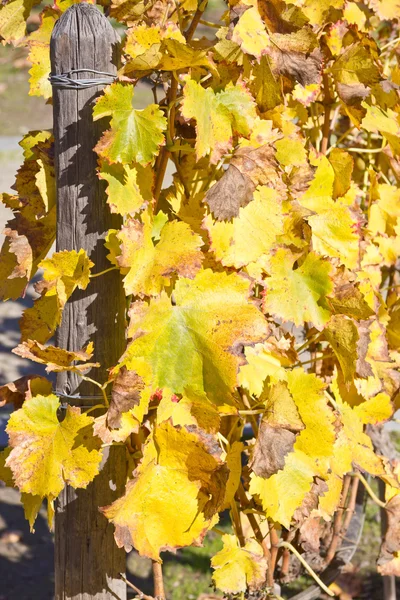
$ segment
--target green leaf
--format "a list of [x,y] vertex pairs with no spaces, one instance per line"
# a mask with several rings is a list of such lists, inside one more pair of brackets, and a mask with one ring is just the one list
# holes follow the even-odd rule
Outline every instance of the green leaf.
[[164,141],[164,136],[162,132],[166,129],[167,121],[157,104],[151,104],[141,111],[133,108],[132,103],[134,95],[134,89],[132,85],[124,84],[117,82],[107,87],[103,96],[99,98],[93,110],[94,121],[107,116],[111,117],[110,128],[99,141],[95,149],[99,156],[106,159],[109,163],[120,162],[124,164],[129,164],[135,161],[145,166],[153,161]]

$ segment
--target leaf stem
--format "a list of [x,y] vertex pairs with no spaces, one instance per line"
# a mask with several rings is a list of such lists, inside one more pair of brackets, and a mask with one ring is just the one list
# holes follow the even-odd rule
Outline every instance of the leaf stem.
[[291,551],[298,559],[302,564],[307,571],[321,588],[326,593],[331,597],[334,597],[335,594],[325,585],[315,572],[291,543],[286,541],[281,540],[279,543],[279,547],[285,548]]
[[367,492],[371,498],[376,504],[382,508],[386,508],[386,503],[379,499],[379,498],[373,491],[371,487],[365,478],[361,473],[357,471],[350,474],[354,477],[357,477],[361,482],[364,486]]
[[114,266],[94,274],[89,275],[90,279],[92,279],[101,276],[111,271],[118,270],[119,270],[118,267]]
[[153,572],[154,586],[154,592],[156,600],[165,600],[164,582],[163,581],[162,565],[156,561],[152,561]]

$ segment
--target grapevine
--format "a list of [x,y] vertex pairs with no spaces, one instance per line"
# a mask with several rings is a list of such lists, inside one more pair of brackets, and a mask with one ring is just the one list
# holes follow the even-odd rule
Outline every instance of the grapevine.
[[[359,483],[388,514],[388,526],[376,564],[380,574],[400,576],[400,483],[398,462],[375,447],[369,433],[389,420],[400,406],[399,390],[400,290],[400,122],[399,7],[394,0],[229,1],[217,24],[207,19],[207,0],[101,1],[101,10],[125,28],[117,80],[106,87],[93,106],[93,120],[107,118],[109,124],[95,148],[98,158],[98,177],[106,182],[108,209],[124,218],[122,228],[108,231],[106,242],[110,266],[100,273],[84,250],[49,253],[56,234],[55,180],[52,133],[33,131],[23,137],[24,162],[17,174],[13,194],[2,194],[2,202],[13,211],[0,256],[0,294],[3,300],[20,298],[40,268],[43,278],[35,285],[39,296],[21,317],[21,342],[12,352],[46,366],[47,373],[71,370],[97,385],[101,399],[96,411],[67,406],[63,420],[59,416],[59,400],[46,377],[25,376],[0,388],[0,405],[14,404],[7,428],[10,446],[0,454],[0,479],[18,489],[32,530],[43,499],[47,501],[50,528],[56,499],[66,484],[83,489],[98,475],[104,447],[125,444],[130,473],[124,494],[110,505],[98,508],[115,527],[115,544],[162,563],[160,553],[202,543],[209,530],[221,535],[222,549],[211,559],[213,585],[227,597],[274,597],[276,583],[288,582],[291,562],[297,562],[332,596],[319,575],[331,562],[349,524]],[[105,382],[97,380],[91,340],[72,353],[49,343],[76,288],[82,290],[111,269],[120,271],[127,299],[127,348]],[[0,7],[0,40],[29,48],[30,94],[51,99],[49,43],[53,26],[73,2],[58,0],[43,9],[39,28],[28,35],[25,24],[38,0],[6,0]],[[140,80],[151,81],[155,101],[138,110],[134,91]],[[386,497],[377,499],[367,477],[383,480]],[[217,527],[222,512],[228,511],[232,525],[228,533]],[[156,566],[156,597],[162,587],[162,568]]]

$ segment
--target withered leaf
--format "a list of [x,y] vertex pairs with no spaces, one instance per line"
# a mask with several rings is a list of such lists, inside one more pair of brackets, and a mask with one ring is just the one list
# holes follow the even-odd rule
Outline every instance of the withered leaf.
[[361,83],[348,84],[337,82],[336,87],[338,94],[341,100],[346,104],[351,106],[359,103],[370,95],[371,88]]
[[131,371],[123,367],[119,372],[114,382],[111,395],[111,400],[107,415],[107,425],[112,428],[117,428],[121,426],[121,417],[122,413],[127,412],[135,406],[139,405],[141,392],[144,388],[144,381],[135,371]]
[[386,506],[387,527],[380,551],[379,557],[377,562],[378,570],[381,575],[389,575],[400,576],[400,560],[399,556],[400,550],[400,495],[398,494],[389,500]]
[[217,220],[228,220],[239,215],[239,207],[245,207],[253,198],[253,193],[256,187],[249,176],[241,173],[238,168],[231,163],[227,170],[222,177],[206,194],[205,199],[211,210]]
[[51,394],[52,386],[50,381],[43,377],[34,375],[26,375],[13,382],[8,383],[0,387],[0,407],[12,403],[15,409],[19,409],[25,401],[35,395],[39,394],[45,396]]
[[285,382],[279,382],[267,391],[266,409],[260,426],[258,436],[251,459],[250,465],[254,473],[261,477],[267,478],[280,470],[284,467],[287,454],[292,451],[298,432],[305,428],[293,399]]
[[246,206],[253,198],[254,191],[258,185],[267,185],[286,193],[286,188],[282,180],[277,162],[275,158],[275,150],[271,145],[267,144],[258,148],[246,147],[239,148],[234,154],[228,168],[221,178],[206,194],[205,201],[209,206],[216,220],[227,220],[239,216],[239,209]]
[[283,468],[285,463],[285,458],[288,453],[292,451],[296,437],[295,433],[287,429],[272,426],[265,422],[262,422],[260,427],[258,436],[251,462],[251,467],[254,473],[261,477],[267,478]]

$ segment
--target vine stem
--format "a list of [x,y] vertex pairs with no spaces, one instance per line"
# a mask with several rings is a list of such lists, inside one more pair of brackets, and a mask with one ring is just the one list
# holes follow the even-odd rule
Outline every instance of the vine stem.
[[[176,108],[175,103],[178,87],[178,81],[171,71],[171,84],[168,93],[168,137],[172,145],[175,132],[175,116]],[[154,190],[154,196],[155,200],[154,213],[156,213],[158,202],[169,158],[171,154],[170,150],[164,146],[161,151],[159,158],[158,164],[156,164],[156,178]]]
[[140,600],[155,600],[154,597],[145,594],[125,577],[121,572],[120,576],[122,580],[126,583],[126,585],[135,591]]
[[154,584],[154,592],[156,600],[165,600],[165,595],[162,568],[161,564],[156,561],[152,561],[153,574]]
[[346,475],[344,480],[340,504],[335,514],[333,529],[333,535],[326,556],[325,562],[329,564],[334,557],[341,538],[342,525],[343,517],[343,513],[345,509],[345,505],[351,480],[350,476]]
[[371,498],[376,504],[382,508],[386,508],[386,503],[379,499],[377,495],[375,494],[367,481],[363,475],[359,472],[352,472],[351,475],[358,478],[364,486],[367,492]]
[[239,543],[241,547],[245,546],[245,540],[240,520],[240,516],[235,499],[231,502],[231,513],[234,525],[234,528],[239,541]]
[[202,2],[195,12],[193,19],[189,27],[185,33],[184,36],[187,42],[191,41],[202,16],[207,6],[207,0],[206,2]]
[[323,136],[321,146],[321,153],[325,155],[327,152],[329,144],[331,129],[331,105],[333,100],[330,92],[329,85],[329,80],[328,76],[325,72],[323,75],[324,105],[324,121],[322,130]]
[[118,270],[119,270],[118,267],[114,266],[97,273],[93,274],[90,275],[90,279],[92,279],[103,275],[111,271]]
[[[263,535],[258,522],[254,514],[245,512],[247,517],[250,525],[254,533],[256,539],[262,547],[264,556],[267,561],[268,567],[268,574],[272,572],[272,579],[273,577],[273,572],[271,568],[271,553],[269,549],[266,541]],[[237,492],[242,506],[246,507],[246,508],[250,506],[250,502],[247,497],[242,483],[240,482]]]
[[298,559],[302,564],[307,571],[321,588],[326,593],[331,597],[334,597],[335,594],[327,587],[301,555],[291,543],[286,541],[281,540],[279,543],[279,547],[285,548],[291,551]]
[[83,380],[88,382],[91,383],[96,386],[101,390],[104,400],[104,406],[108,408],[109,404],[105,388],[108,384],[102,385],[98,382],[89,377],[85,376],[80,373],[80,371],[73,371],[80,375]]

